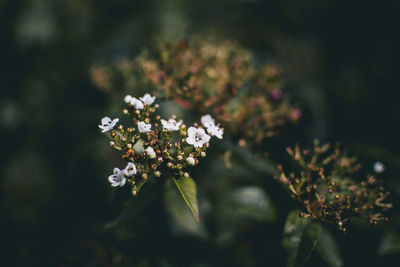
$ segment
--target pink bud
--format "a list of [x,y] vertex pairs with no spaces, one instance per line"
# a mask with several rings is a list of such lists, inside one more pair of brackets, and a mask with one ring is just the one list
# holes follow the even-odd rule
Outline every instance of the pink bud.
[[283,93],[280,89],[276,88],[277,89],[274,89],[271,93],[272,98],[275,100],[279,100],[283,97]]

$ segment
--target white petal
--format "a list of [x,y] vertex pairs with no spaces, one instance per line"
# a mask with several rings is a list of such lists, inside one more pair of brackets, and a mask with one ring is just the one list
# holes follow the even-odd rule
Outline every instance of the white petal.
[[127,104],[131,103],[132,97],[133,96],[127,95],[126,95],[124,99],[124,102],[128,103]]
[[188,131],[188,135],[191,136],[196,135],[194,134],[198,131],[197,130],[196,128],[191,126],[192,127],[189,127]]

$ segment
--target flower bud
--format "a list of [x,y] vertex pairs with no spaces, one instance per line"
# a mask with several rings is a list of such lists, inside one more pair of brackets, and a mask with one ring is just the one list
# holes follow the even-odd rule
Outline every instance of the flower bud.
[[180,155],[178,155],[177,158],[178,160],[182,160],[184,158]]
[[200,153],[201,157],[206,157],[206,152],[203,151]]
[[161,176],[161,172],[160,171],[156,171],[155,174],[156,177],[160,177]]
[[195,159],[192,157],[188,157],[187,156],[186,161],[189,165],[194,166],[195,164]]

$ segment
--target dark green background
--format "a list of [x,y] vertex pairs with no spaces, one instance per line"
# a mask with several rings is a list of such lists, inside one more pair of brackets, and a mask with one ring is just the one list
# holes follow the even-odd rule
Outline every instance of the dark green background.
[[[369,172],[374,161],[382,160],[388,168],[383,176],[393,194],[395,207],[400,193],[399,170],[400,107],[398,97],[400,1],[356,1],[292,0],[274,1],[240,0],[189,1],[177,0],[144,1],[122,0],[106,1],[76,0],[62,1],[40,0],[34,1],[0,0],[0,152],[0,215],[0,266],[137,266],[208,266],[284,266],[285,258],[281,246],[280,236],[287,211],[297,206],[283,194],[271,195],[278,210],[279,220],[276,225],[252,224],[230,244],[223,247],[185,235],[178,235],[168,227],[168,217],[162,207],[162,200],[156,197],[141,215],[142,221],[132,225],[131,231],[115,234],[102,228],[104,224],[113,220],[121,211],[124,200],[131,197],[124,191],[114,194],[106,179],[116,160],[110,161],[112,153],[97,129],[99,119],[118,103],[110,102],[111,97],[92,86],[88,73],[91,65],[137,54],[142,49],[165,40],[174,40],[195,35],[214,36],[236,40],[255,53],[259,60],[273,60],[283,67],[286,88],[304,110],[304,121],[289,134],[271,142],[271,155],[281,155],[285,146],[298,142],[307,145],[316,137],[324,141],[338,141],[362,158]],[[355,226],[349,234],[334,233],[341,245],[345,266],[397,266],[399,255],[380,257],[377,251],[383,230]],[[398,211],[396,207],[391,215],[394,222],[389,226],[397,229]],[[320,258],[312,257],[310,265],[321,266]],[[265,186],[277,186],[272,182],[265,182]]]

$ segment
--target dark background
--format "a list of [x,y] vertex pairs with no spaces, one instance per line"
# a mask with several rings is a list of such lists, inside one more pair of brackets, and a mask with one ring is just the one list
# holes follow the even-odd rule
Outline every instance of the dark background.
[[[275,235],[269,236],[264,225],[254,225],[234,243],[222,249],[186,236],[178,236],[164,227],[167,219],[159,201],[152,201],[144,215],[148,223],[138,223],[132,231],[142,232],[131,237],[128,233],[112,234],[101,227],[121,212],[121,204],[129,195],[113,194],[105,178],[114,165],[108,160],[111,152],[97,129],[98,121],[112,105],[109,96],[94,87],[89,79],[89,69],[93,64],[135,55],[144,48],[165,40],[174,40],[195,35],[209,35],[236,40],[263,59],[271,59],[282,66],[286,87],[294,100],[304,108],[304,121],[291,136],[291,142],[309,143],[314,138],[334,142],[339,141],[371,166],[374,161],[382,160],[388,169],[383,176],[397,199],[400,193],[399,168],[400,106],[398,102],[400,1],[356,1],[292,0],[274,1],[240,0],[188,1],[179,0],[141,1],[124,0],[106,1],[77,0],[61,1],[41,0],[33,1],[0,0],[0,131],[1,141],[0,228],[1,251],[0,266],[203,266],[204,262],[214,265],[283,266],[285,257],[279,248],[272,257],[270,247],[280,246],[279,225]],[[350,236],[337,233],[346,266],[394,266],[399,254],[382,258],[377,252],[381,232],[357,227]],[[257,246],[270,237],[271,244]],[[320,264],[317,258],[309,264]],[[391,216],[397,218],[396,209]]]

